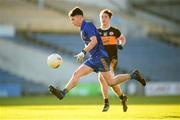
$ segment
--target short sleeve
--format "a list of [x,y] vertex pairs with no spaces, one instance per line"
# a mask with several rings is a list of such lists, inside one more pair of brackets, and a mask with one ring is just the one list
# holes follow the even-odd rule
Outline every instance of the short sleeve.
[[119,38],[121,35],[121,33],[119,29],[115,29],[115,34],[116,38]]
[[96,35],[96,30],[95,26],[91,23],[88,23],[85,27],[85,33],[86,33],[88,38],[90,39],[91,37]]

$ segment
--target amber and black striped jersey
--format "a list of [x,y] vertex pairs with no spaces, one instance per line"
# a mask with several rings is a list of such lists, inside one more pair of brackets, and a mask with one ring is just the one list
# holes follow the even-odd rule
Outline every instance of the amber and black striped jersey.
[[120,29],[119,31],[117,28],[112,27],[108,28],[110,29],[104,30],[100,28],[98,30],[101,36],[101,38],[103,42],[103,44],[109,56],[111,62],[112,59],[118,59],[117,52],[117,46],[118,40],[117,40],[121,35]]

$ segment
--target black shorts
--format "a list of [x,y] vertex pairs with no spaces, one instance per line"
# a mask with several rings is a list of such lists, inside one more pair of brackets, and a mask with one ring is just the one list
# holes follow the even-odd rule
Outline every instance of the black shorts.
[[106,51],[107,51],[109,57],[110,63],[110,67],[113,67],[114,71],[115,70],[117,66],[118,58],[117,51],[118,53],[117,46],[118,45],[106,45],[104,46]]

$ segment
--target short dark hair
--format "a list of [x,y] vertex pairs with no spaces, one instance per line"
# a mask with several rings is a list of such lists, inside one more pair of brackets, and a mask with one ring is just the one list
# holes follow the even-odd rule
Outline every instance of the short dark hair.
[[83,16],[83,11],[78,7],[73,8],[70,12],[69,10],[68,16],[70,17],[73,17],[77,15],[79,15]]
[[103,9],[102,11],[101,9],[100,15],[104,13],[108,14],[109,18],[113,17],[112,16],[112,11],[108,9]]

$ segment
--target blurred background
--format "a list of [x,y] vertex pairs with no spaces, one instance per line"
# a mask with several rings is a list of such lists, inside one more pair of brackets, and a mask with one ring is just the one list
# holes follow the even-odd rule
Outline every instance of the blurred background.
[[[100,26],[99,17],[99,11],[107,7],[113,11],[112,25],[120,29],[127,39],[127,43],[122,51],[118,51],[119,57],[119,61],[117,73],[123,73],[130,72],[136,68],[140,69],[148,82],[145,88],[135,81],[130,81],[121,85],[125,93],[129,95],[156,96],[165,96],[169,95],[180,96],[180,13],[180,0],[89,0],[8,0],[0,0],[0,97],[22,96],[33,95],[48,95],[48,85],[52,84],[59,88],[63,88],[69,80],[73,72],[78,66],[73,56],[80,51],[81,51],[84,45],[80,38],[78,29],[73,26],[70,22],[67,15],[69,10],[76,6],[78,6],[84,10],[85,18],[93,22],[98,27]],[[100,96],[101,94],[99,83],[97,78],[97,74],[94,73],[82,78],[79,85],[69,94],[73,96]],[[47,66],[46,62],[47,56],[52,53],[57,53],[61,55],[63,59],[63,63],[61,67],[57,69],[52,69]],[[110,95],[114,95],[111,90]]]

